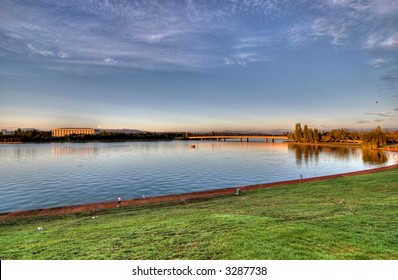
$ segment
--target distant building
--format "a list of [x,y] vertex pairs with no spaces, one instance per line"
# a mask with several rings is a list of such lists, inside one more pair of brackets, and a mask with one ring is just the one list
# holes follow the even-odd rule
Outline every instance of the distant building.
[[84,134],[93,135],[95,132],[94,128],[59,128],[57,129],[53,129],[52,132],[52,136],[55,137],[61,137],[73,134]]
[[2,129],[1,131],[2,135],[14,135],[15,134],[15,130]]

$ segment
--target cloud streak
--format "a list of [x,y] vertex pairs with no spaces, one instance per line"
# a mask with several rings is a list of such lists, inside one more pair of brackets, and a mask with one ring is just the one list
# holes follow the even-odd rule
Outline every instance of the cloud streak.
[[376,68],[380,68],[388,65],[389,64],[388,60],[381,58],[375,58],[370,61],[370,65],[371,65]]
[[374,115],[384,117],[394,117],[396,116],[392,113],[388,112],[367,112],[364,114],[369,115]]
[[323,18],[317,18],[313,23],[311,28],[312,30],[312,35],[321,37],[324,36],[330,37],[331,39],[332,44],[337,45],[342,44],[342,42],[347,35],[346,32],[347,27],[346,26],[345,22],[338,22],[331,20]]

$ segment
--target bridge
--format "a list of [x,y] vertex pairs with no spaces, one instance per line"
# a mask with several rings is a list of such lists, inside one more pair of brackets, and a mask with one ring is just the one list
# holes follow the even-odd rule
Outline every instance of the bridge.
[[288,136],[279,136],[259,135],[218,135],[216,136],[192,136],[188,137],[188,139],[193,140],[214,140],[221,141],[221,140],[225,141],[228,139],[239,139],[242,143],[245,138],[248,143],[250,139],[263,139],[266,143],[270,138],[274,143],[275,139],[280,140],[288,140]]

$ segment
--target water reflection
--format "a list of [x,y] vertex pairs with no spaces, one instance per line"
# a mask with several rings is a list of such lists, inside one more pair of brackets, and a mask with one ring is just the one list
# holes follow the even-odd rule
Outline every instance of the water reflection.
[[[126,198],[182,193],[287,180],[320,176],[367,169],[385,164],[398,163],[398,153],[374,151],[363,151],[354,148],[335,146],[296,145],[288,143],[209,141],[161,141],[155,142],[100,143],[61,143],[10,145],[0,145],[0,212],[107,201],[120,195]],[[192,143],[196,145],[195,149],[189,148]]]
[[[306,166],[315,162],[316,165],[319,161],[320,154],[329,154],[336,158],[340,160],[345,161],[349,160],[353,156],[354,156],[358,153],[357,149],[341,146],[343,147],[331,146],[305,145],[302,145],[290,143],[288,146],[288,149],[295,152],[295,157],[297,166],[303,166],[303,162]],[[389,160],[384,154],[385,158],[385,162],[378,162],[372,161],[375,163],[384,163]],[[363,159],[365,163],[365,159],[363,158]]]
[[320,148],[319,146],[304,145],[290,144],[289,143],[288,148],[290,151],[294,151],[295,155],[296,164],[297,166],[301,166],[304,161],[305,165],[307,165],[311,162],[315,162],[315,163],[319,162],[319,158]]
[[98,149],[96,149],[93,147],[53,147],[51,150],[51,155],[55,157],[71,157],[71,156],[75,157],[79,156],[86,157],[91,157],[98,153]]
[[31,144],[23,145],[18,144],[18,145],[11,144],[9,145],[5,145],[1,146],[0,155],[1,160],[5,163],[6,162],[13,162],[22,163],[26,161],[32,161],[39,158],[45,157],[48,152],[45,150],[43,150],[39,144]]
[[387,156],[384,152],[375,150],[363,150],[362,159],[364,163],[368,163],[375,164],[373,163],[381,164],[385,163],[388,161],[388,157]]

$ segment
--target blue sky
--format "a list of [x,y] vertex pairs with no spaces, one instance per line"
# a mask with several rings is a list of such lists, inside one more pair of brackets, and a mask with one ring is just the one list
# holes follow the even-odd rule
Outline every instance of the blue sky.
[[128,128],[155,131],[260,130],[277,129],[293,129],[296,122],[323,129],[344,127],[351,128],[398,127],[398,0],[316,0],[194,1],[149,1],[27,0],[1,0],[0,21],[0,128],[31,127],[42,129],[62,127]]

